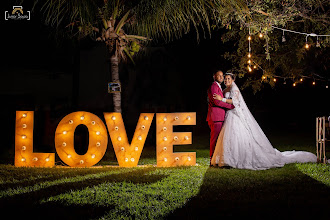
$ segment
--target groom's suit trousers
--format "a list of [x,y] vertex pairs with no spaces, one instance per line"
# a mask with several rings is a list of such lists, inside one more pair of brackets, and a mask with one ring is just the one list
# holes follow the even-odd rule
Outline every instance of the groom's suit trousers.
[[218,137],[222,127],[223,123],[223,121],[219,121],[213,122],[215,121],[209,121],[209,126],[211,131],[210,136],[210,157],[212,157],[214,152]]

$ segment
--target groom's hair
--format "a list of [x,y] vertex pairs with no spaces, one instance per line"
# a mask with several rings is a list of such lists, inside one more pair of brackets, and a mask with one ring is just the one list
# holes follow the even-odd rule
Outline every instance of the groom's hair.
[[222,72],[223,74],[223,71],[221,70],[217,70],[213,72],[213,76],[215,76],[217,72]]

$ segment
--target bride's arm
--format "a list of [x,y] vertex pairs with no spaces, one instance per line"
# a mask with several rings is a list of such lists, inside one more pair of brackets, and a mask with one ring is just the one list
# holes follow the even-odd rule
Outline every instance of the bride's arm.
[[217,100],[219,100],[225,102],[229,104],[233,104],[233,103],[232,99],[225,99],[221,97],[221,96],[217,94],[213,94],[213,98]]

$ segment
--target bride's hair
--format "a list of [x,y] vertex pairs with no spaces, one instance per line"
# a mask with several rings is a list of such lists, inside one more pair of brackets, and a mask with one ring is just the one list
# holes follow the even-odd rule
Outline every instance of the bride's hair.
[[235,74],[231,73],[226,73],[225,76],[229,75],[229,77],[230,75],[232,79],[235,80],[236,77]]

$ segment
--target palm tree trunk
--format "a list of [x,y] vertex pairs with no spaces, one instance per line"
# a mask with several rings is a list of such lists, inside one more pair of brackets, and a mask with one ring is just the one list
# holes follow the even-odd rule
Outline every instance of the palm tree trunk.
[[[112,55],[110,59],[111,71],[111,76],[112,82],[120,83],[119,76],[119,61],[117,53],[116,53]],[[117,93],[113,93],[113,98],[114,112],[122,112],[121,105],[121,92],[115,92]]]

